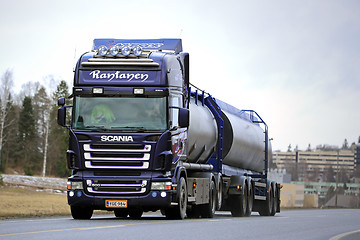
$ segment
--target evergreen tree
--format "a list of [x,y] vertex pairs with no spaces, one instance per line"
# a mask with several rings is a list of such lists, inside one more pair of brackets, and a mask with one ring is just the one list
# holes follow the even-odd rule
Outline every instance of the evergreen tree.
[[25,97],[23,101],[22,109],[21,109],[19,117],[19,125],[18,123],[19,128],[18,133],[19,133],[18,138],[19,151],[20,155],[18,161],[24,168],[26,175],[32,175],[40,170],[40,158],[38,148],[38,143],[39,139],[38,139],[35,126],[35,122],[33,110],[32,101],[30,97]]
[[[48,171],[51,175],[55,175],[57,176],[64,177],[68,176],[70,172],[67,168],[66,153],[67,148],[68,150],[68,133],[67,129],[62,127],[57,124],[57,111],[58,107],[57,104],[57,100],[61,97],[69,97],[68,86],[65,81],[61,81],[57,87],[56,91],[53,94],[53,103],[51,109],[50,115],[49,138],[49,148],[52,151],[48,151],[48,160],[49,164]],[[67,100],[67,104],[71,104],[69,100]]]
[[18,106],[13,103],[11,95],[10,94],[8,98],[7,111],[6,109],[7,115],[5,119],[5,125],[7,126],[4,130],[4,138],[5,140],[3,144],[3,152],[2,156],[5,170],[8,167],[16,167],[15,162],[16,152],[15,150],[18,144],[17,142],[18,128],[18,117],[19,110]]
[[343,150],[348,150],[349,149],[349,145],[347,139],[345,139],[343,144],[342,147]]
[[311,146],[311,144],[309,142],[307,149],[306,150],[307,152],[311,152],[312,151]]

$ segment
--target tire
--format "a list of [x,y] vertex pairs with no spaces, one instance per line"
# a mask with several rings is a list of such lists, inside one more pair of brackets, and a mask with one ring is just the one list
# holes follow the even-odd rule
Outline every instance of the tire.
[[273,205],[272,210],[270,214],[270,216],[275,216],[275,215],[277,211],[277,201],[278,197],[277,193],[276,188],[273,188],[274,197],[273,198]]
[[129,209],[129,214],[130,218],[135,219],[140,219],[143,213],[143,210],[141,209],[131,209],[130,211]]
[[114,213],[116,217],[121,218],[126,218],[128,215],[128,210],[126,209],[117,209],[113,211],[115,212]]
[[71,213],[73,218],[76,219],[80,219],[84,220],[89,219],[92,217],[93,213],[93,209],[85,207],[83,207],[71,206]]
[[187,209],[186,214],[188,218],[199,218],[201,215],[201,210],[199,205],[194,205],[190,208],[192,209]]
[[186,182],[184,177],[181,177],[178,184],[178,197],[177,201],[178,205],[173,208],[171,208],[165,209],[165,214],[168,219],[184,219],[186,215],[187,205],[187,195],[188,197],[187,191],[187,187]]
[[245,183],[243,186],[243,192],[244,194],[232,196],[232,205],[230,210],[233,217],[242,217],[246,215],[246,211],[248,204],[247,190],[247,186]]
[[217,192],[216,203],[217,207],[216,205],[216,210],[220,210],[222,206],[223,198],[223,183],[222,178],[220,178],[219,183],[219,190]]
[[273,212],[274,205],[273,190],[272,186],[270,186],[269,195],[268,193],[267,198],[263,203],[259,211],[259,214],[262,216],[271,216],[271,215]]
[[254,199],[253,189],[251,183],[251,181],[248,186],[247,202],[247,206],[245,216],[249,217],[250,216],[251,216],[252,211],[253,207]]
[[213,181],[211,181],[209,188],[209,203],[202,205],[201,206],[201,216],[204,218],[213,218],[215,213],[216,207],[216,198],[217,194],[216,193],[216,189],[215,182]]

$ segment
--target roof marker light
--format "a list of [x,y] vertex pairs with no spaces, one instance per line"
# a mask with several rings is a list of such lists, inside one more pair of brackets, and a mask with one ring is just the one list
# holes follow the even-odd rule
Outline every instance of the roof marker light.
[[128,46],[124,46],[123,48],[122,46],[121,53],[125,56],[126,56],[130,55],[131,51],[131,48]]
[[109,49],[105,46],[101,46],[99,47],[97,53],[98,51],[98,55],[103,56],[105,56],[107,54],[108,50]]
[[109,51],[109,53],[113,56],[115,56],[119,53],[120,49],[118,45],[115,45],[111,47]]
[[93,88],[92,91],[93,94],[103,94],[104,93],[104,89],[102,88]]
[[133,48],[133,52],[135,56],[140,56],[142,53],[142,48],[138,45]]
[[143,95],[145,90],[142,88],[134,88],[133,90],[133,94],[136,95]]

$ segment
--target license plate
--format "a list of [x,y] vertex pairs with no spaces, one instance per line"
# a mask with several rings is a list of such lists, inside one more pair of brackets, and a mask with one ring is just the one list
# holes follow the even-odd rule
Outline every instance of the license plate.
[[108,208],[127,208],[127,200],[106,200],[105,203],[105,207]]

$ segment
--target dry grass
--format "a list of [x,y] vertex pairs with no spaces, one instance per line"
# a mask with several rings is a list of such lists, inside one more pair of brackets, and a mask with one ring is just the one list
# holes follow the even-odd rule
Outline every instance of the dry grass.
[[67,203],[67,195],[52,194],[44,192],[38,192],[32,189],[27,189],[7,187],[0,187],[0,217],[18,217],[31,216],[54,215],[70,215],[70,209]]

